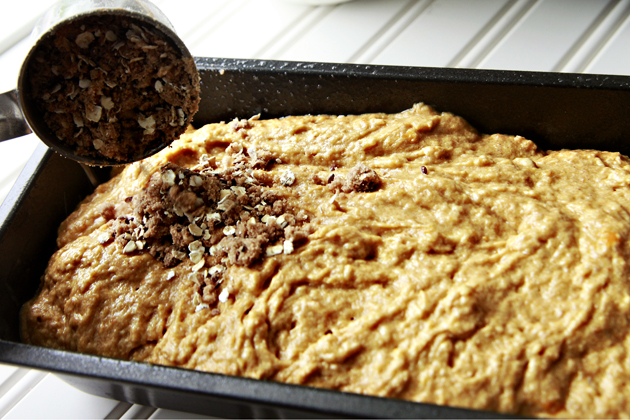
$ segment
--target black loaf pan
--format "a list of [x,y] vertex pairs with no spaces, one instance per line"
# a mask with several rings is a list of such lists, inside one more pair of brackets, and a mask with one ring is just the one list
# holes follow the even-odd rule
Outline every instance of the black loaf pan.
[[[195,125],[248,117],[259,113],[266,118],[305,114],[356,114],[368,112],[398,112],[424,101],[440,111],[448,111],[464,117],[481,132],[519,134],[536,141],[543,148],[593,148],[630,153],[625,133],[630,133],[630,77],[594,75],[328,64],[197,58],[202,82],[202,101]],[[19,339],[18,316],[21,305],[35,294],[48,258],[54,250],[57,226],[93,188],[78,163],[57,156],[41,145],[35,152],[0,209],[0,362],[55,372],[72,385],[89,393],[144,405],[224,417],[283,417],[472,418],[504,417],[491,413],[365,396],[112,359],[21,344]]]

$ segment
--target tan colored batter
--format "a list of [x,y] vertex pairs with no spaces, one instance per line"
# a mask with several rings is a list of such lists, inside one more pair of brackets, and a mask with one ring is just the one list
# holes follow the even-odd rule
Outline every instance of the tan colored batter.
[[[126,167],[119,176],[99,187],[59,229],[59,250],[52,258],[38,294],[23,310],[23,338],[28,343],[169,365],[403,399],[529,415],[568,417],[630,417],[630,269],[630,166],[628,158],[615,153],[586,150],[542,152],[528,139],[502,135],[480,135],[460,118],[419,105],[398,115],[312,116],[211,125],[187,133],[170,148],[152,158]],[[169,268],[146,252],[125,253],[119,241],[100,243],[113,218],[128,211],[124,199],[137,195],[166,161],[190,168],[212,155],[216,171],[233,165],[235,153],[257,149],[272,153],[268,167],[253,171],[285,196],[289,207],[301,210],[308,239],[277,255],[263,256],[249,266],[230,264],[216,288],[217,299],[200,296],[198,275],[189,259]],[[366,193],[351,189],[342,182],[359,162],[377,173],[382,183]],[[101,214],[106,203],[117,203],[107,218]]]

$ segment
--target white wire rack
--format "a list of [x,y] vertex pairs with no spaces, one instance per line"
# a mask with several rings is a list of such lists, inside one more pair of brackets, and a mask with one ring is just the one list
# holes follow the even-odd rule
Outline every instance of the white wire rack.
[[[359,0],[332,6],[307,6],[279,0],[155,0],[156,4],[169,16],[178,33],[195,56],[375,64],[614,74],[630,74],[630,55],[626,52],[630,41],[630,0]],[[200,418],[195,415],[132,405],[89,395],[75,389],[51,374],[0,365],[0,416],[6,418],[153,418]],[[29,0],[23,1],[3,2],[0,17],[0,91],[13,90],[28,43],[28,36],[36,20],[55,1],[51,0]],[[39,140],[32,135],[0,143],[0,202],[5,197]]]

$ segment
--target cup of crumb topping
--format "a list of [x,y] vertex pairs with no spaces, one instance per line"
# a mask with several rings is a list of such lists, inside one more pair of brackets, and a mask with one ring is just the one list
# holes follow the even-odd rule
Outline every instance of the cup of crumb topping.
[[36,25],[31,35],[32,46],[21,69],[18,84],[20,105],[31,128],[44,142],[63,155],[89,164],[112,165],[128,163],[151,155],[165,147],[182,134],[198,109],[199,97],[199,77],[193,58],[164,14],[152,3],[142,0],[62,0],[49,9]]

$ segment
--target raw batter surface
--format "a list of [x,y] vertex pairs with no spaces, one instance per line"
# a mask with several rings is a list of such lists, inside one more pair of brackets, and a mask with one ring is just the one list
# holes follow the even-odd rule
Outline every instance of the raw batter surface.
[[391,397],[519,414],[558,417],[630,417],[630,268],[630,163],[621,154],[588,150],[541,152],[529,139],[503,135],[480,135],[460,118],[419,105],[396,115],[290,117],[278,120],[242,120],[187,131],[170,149],[128,167],[94,193],[60,226],[57,253],[52,257],[39,292],[23,309],[23,339],[28,343],[201,370]]

